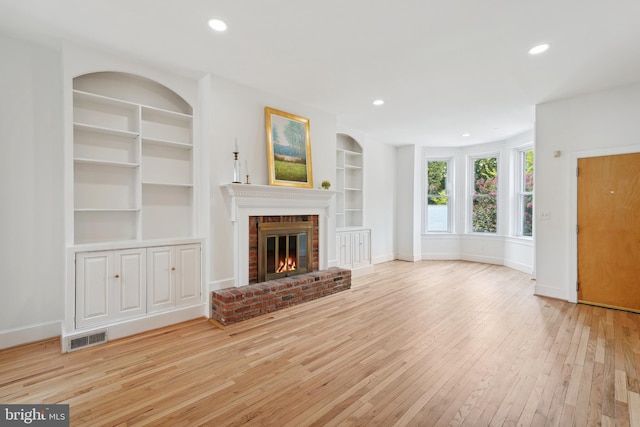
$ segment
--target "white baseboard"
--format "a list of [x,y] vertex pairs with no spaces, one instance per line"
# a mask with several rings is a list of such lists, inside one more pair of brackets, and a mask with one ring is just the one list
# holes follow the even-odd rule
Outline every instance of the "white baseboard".
[[529,274],[533,274],[533,267],[530,265],[525,264],[509,260],[505,260],[504,262],[504,266]]
[[399,253],[396,255],[396,259],[403,261],[414,262],[416,262],[421,260],[421,255],[417,254],[403,253]]
[[352,278],[354,277],[358,277],[373,273],[375,268],[373,264],[368,264],[370,265],[363,266],[356,268],[351,269],[352,274]]
[[235,287],[235,280],[232,278],[229,278],[220,280],[214,281],[212,281],[208,283],[208,289],[209,293],[213,291],[218,290]]
[[77,336],[89,334],[94,331],[107,331],[108,341],[175,324],[200,317],[208,317],[208,303],[202,303],[197,305],[176,309],[166,312],[151,314],[143,317],[132,319],[109,325],[103,325],[85,329],[76,330],[62,336],[62,352],[67,352],[70,339]]
[[494,257],[483,256],[473,255],[462,254],[460,259],[466,261],[478,262],[481,263],[499,265],[504,265],[504,261],[502,258]]
[[543,286],[536,284],[534,290],[534,295],[542,296],[568,301],[567,295],[566,293],[566,289],[562,289],[553,287]]
[[447,261],[454,261],[462,259],[461,255],[458,251],[454,253],[422,253],[422,260]]
[[61,321],[54,321],[56,322],[43,323],[15,329],[3,331],[0,331],[0,349],[7,348],[42,340],[60,336],[61,334]]
[[386,255],[374,257],[372,259],[372,263],[374,264],[378,264],[395,260],[395,256],[392,254],[388,254]]

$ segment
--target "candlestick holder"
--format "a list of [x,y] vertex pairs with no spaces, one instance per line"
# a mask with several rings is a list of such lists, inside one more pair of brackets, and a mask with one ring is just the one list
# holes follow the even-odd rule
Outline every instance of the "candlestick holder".
[[246,184],[250,184],[249,175],[248,173],[245,177],[246,177],[245,185]]
[[233,151],[234,157],[234,162],[233,179],[232,183],[241,183],[240,160],[239,162],[238,156],[239,152],[237,151]]

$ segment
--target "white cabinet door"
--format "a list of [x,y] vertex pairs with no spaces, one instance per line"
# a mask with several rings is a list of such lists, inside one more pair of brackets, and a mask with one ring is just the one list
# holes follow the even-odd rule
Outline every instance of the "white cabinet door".
[[114,252],[114,284],[113,288],[114,294],[114,317],[120,318],[146,314],[146,251],[142,249],[126,250]]
[[76,328],[100,325],[134,316],[144,315],[146,311],[145,249],[132,249],[129,250],[76,253]]
[[176,301],[176,305],[186,305],[200,302],[201,290],[200,245],[194,245],[175,246],[175,258],[177,267],[175,271]]
[[96,252],[78,253],[76,257],[76,325],[77,328],[107,323],[110,319],[111,288],[113,275],[113,252]]
[[371,259],[370,256],[370,230],[360,230],[362,231],[354,232],[353,237],[354,253],[353,266],[357,267],[370,264]]
[[371,232],[370,230],[366,230],[362,232],[363,246],[363,260],[364,260],[366,264],[371,264]]
[[108,324],[120,320],[166,310],[175,307],[201,303],[201,247],[199,243],[185,245],[92,252],[77,252],[76,257],[76,329]]
[[370,265],[371,261],[370,248],[370,229],[363,229],[361,230],[341,231],[336,234],[336,242],[337,260],[338,266],[346,268],[356,268]]
[[343,266],[343,260],[342,243],[341,234],[337,232],[335,241],[336,247],[337,266]]
[[349,233],[338,233],[336,238],[338,247],[337,246],[338,260],[338,266],[350,268],[352,263],[352,235]]
[[175,264],[175,254],[174,247],[155,247],[147,249],[147,312],[155,312],[165,310],[175,306],[174,278]]

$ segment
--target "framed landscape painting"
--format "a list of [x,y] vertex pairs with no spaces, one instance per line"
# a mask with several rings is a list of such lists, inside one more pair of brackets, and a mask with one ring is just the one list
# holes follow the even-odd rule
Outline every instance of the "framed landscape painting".
[[309,119],[274,109],[269,107],[265,107],[266,136],[268,148],[268,162],[269,184],[274,185],[313,188]]

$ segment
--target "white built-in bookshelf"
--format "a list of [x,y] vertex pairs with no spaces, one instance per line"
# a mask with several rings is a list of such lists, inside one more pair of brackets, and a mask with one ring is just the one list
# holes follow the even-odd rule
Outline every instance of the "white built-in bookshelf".
[[363,154],[361,146],[350,136],[342,134],[337,134],[336,162],[336,178],[337,182],[336,189],[336,224],[337,228],[361,227],[363,224]]
[[193,120],[191,107],[175,93],[156,82],[124,73],[102,72],[75,77],[73,85],[74,244],[193,237]]

